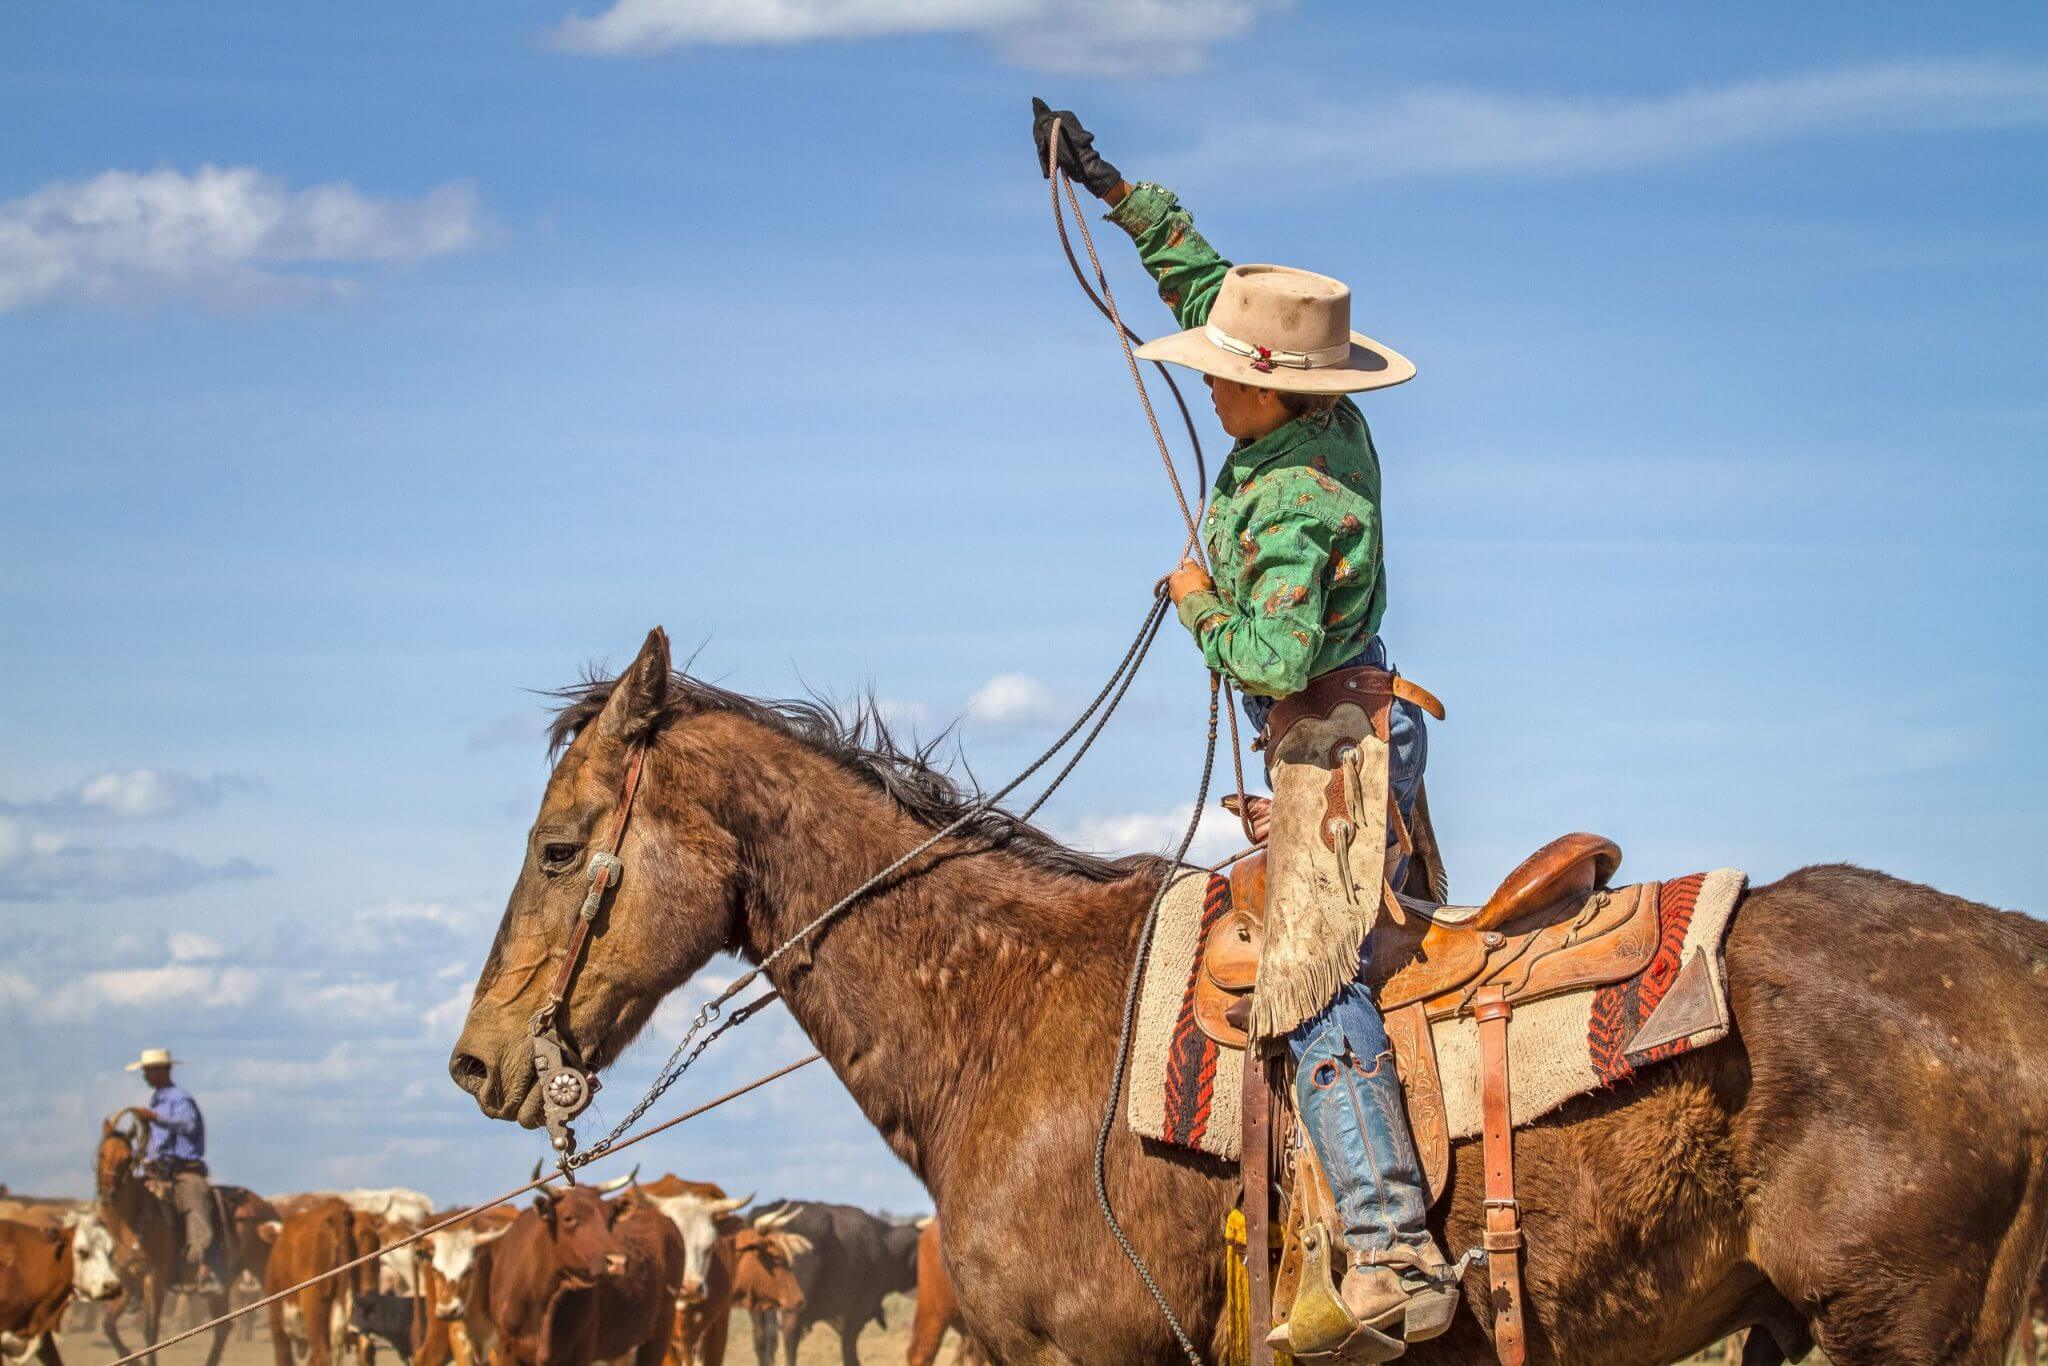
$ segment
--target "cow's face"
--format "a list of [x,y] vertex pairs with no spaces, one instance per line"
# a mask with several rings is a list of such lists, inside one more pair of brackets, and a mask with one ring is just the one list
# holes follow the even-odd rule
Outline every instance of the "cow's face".
[[97,1301],[112,1299],[119,1295],[122,1287],[114,1262],[115,1244],[112,1235],[95,1213],[88,1211],[79,1216],[71,1231],[73,1258],[73,1282],[75,1293],[81,1298]]
[[752,1195],[734,1198],[720,1198],[691,1194],[669,1197],[646,1197],[679,1231],[685,1250],[684,1272],[680,1298],[683,1303],[699,1303],[704,1300],[712,1255],[718,1240],[734,1212],[751,1201]]
[[453,1320],[464,1317],[479,1250],[504,1234],[505,1228],[479,1229],[471,1225],[442,1230],[427,1238],[430,1274],[426,1276],[422,1291],[427,1297],[430,1310],[440,1319]]
[[534,1210],[546,1226],[555,1281],[572,1290],[593,1288],[600,1280],[621,1275],[626,1269],[626,1250],[611,1232],[609,1212],[597,1194],[581,1187],[558,1194],[543,1192],[535,1198]]
[[734,1235],[735,1259],[735,1300],[747,1309],[796,1311],[804,1302],[803,1292],[793,1273],[796,1258],[810,1251],[813,1244],[801,1235],[744,1226]]

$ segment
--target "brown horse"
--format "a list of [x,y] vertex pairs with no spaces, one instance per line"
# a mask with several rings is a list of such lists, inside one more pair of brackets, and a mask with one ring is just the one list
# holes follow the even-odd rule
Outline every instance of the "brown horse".
[[[182,1238],[177,1215],[146,1184],[138,1162],[142,1121],[126,1108],[105,1119],[95,1157],[96,1205],[115,1242],[115,1264],[124,1289],[121,1298],[107,1306],[104,1327],[109,1343],[124,1357],[129,1351],[119,1330],[119,1321],[132,1306],[140,1315],[146,1346],[159,1340],[165,1300],[180,1271]],[[257,1226],[276,1212],[256,1194],[236,1187],[218,1187],[230,1216],[219,1232],[224,1269],[223,1286],[232,1286],[244,1270],[253,1270],[260,1279],[267,1246],[254,1234]],[[197,1297],[208,1319],[226,1312],[230,1297],[226,1289]],[[206,1366],[217,1366],[226,1342],[230,1325],[214,1328]]]
[[[1753,1362],[1820,1344],[1833,1362],[1997,1362],[2011,1340],[2048,1239],[2048,927],[1872,872],[1833,865],[1806,869],[1747,894],[1726,943],[1736,1034],[1615,1091],[1584,1097],[1517,1135],[1531,1361],[1594,1366],[1673,1361],[1754,1324]],[[1091,1164],[1124,985],[1162,862],[1090,859],[1009,818],[990,813],[770,967],[769,977],[866,1115],[934,1196],[966,1322],[1002,1362],[1157,1362],[1177,1356],[1163,1320],[1107,1232],[1092,1197]],[[629,752],[645,749],[644,779],[622,850],[625,871],[573,984],[562,1033],[590,1064],[612,1062],[667,996],[723,948],[757,961],[812,916],[964,809],[961,793],[866,718],[847,724],[810,703],[757,703],[672,672],[659,630],[623,676],[568,690],[554,732],[561,748],[505,915],[483,968],[450,1070],[487,1114],[533,1126],[541,1119],[527,1030],[585,893],[584,862],[612,814]],[[1237,1195],[1230,1165],[1137,1140],[1120,1121],[1108,1149],[1108,1186],[1129,1235],[1195,1340],[1213,1355],[1222,1337],[1222,1224]],[[1460,1143],[1436,1231],[1455,1250],[1480,1240],[1482,1180],[1477,1142]],[[1481,1276],[1472,1276],[1458,1325],[1408,1356],[1419,1364],[1492,1360]]]

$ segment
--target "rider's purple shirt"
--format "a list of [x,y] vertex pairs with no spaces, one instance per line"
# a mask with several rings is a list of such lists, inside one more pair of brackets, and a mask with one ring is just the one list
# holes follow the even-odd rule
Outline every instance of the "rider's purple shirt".
[[204,1159],[205,1133],[203,1116],[193,1099],[178,1086],[168,1085],[154,1090],[149,1107],[157,1114],[157,1121],[151,1126],[147,1154],[150,1160],[167,1159],[197,1161]]

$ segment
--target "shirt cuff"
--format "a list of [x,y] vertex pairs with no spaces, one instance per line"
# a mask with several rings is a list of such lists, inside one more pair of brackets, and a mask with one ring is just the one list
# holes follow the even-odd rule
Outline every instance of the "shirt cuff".
[[1201,590],[1189,594],[1179,603],[1176,610],[1182,623],[1199,641],[1202,635],[1202,623],[1209,618],[1229,616],[1229,610],[1217,593]]
[[1156,226],[1180,206],[1173,192],[1154,183],[1146,182],[1135,186],[1106,216],[1107,220],[1119,226],[1135,239]]

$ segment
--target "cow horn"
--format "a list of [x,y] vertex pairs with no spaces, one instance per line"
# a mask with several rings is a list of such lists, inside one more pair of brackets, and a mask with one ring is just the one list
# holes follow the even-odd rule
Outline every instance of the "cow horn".
[[781,1210],[771,1212],[758,1216],[754,1222],[756,1228],[764,1232],[771,1232],[782,1228],[804,1210],[802,1205],[790,1205]]
[[640,1166],[636,1164],[632,1171],[626,1175],[604,1182],[594,1184],[593,1189],[600,1194],[610,1194],[635,1183]]
[[744,1197],[720,1199],[709,1202],[709,1207],[714,1216],[732,1214],[753,1202],[755,1192],[751,1192]]
[[530,1180],[533,1181],[539,1181],[541,1177],[544,1159],[537,1158],[534,1164]]

